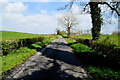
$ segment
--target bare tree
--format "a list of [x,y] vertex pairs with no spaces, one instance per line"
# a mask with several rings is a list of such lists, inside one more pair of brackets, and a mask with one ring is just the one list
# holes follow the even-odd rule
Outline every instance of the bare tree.
[[67,36],[70,37],[71,29],[73,29],[78,23],[78,21],[76,17],[71,13],[63,13],[62,15],[58,20],[59,23],[65,28],[67,32]]

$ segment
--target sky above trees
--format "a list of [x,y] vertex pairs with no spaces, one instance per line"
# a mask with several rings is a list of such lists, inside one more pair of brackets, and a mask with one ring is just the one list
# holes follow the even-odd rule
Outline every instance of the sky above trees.
[[[1,22],[1,30],[14,31],[23,32],[39,34],[51,34],[55,33],[57,27],[62,29],[60,25],[58,24],[58,20],[57,20],[61,13],[63,13],[69,11],[68,9],[64,10],[56,10],[59,8],[65,6],[63,5],[70,3],[68,2],[52,2],[48,0],[44,0],[44,2],[36,2],[30,1],[32,2],[23,1],[15,2],[11,2],[6,0],[6,2],[3,2],[1,7],[2,9],[2,11],[0,13],[2,18]],[[80,30],[90,30],[92,26],[91,22],[91,18],[90,14],[81,14],[82,10],[83,4],[85,4],[85,2],[81,2],[81,3],[80,7],[77,2],[73,5],[71,12],[72,11],[74,15],[76,15],[79,21],[79,25],[77,26],[75,31]],[[107,22],[104,26],[103,24],[102,28],[101,33],[106,34],[110,34],[114,31],[117,31],[118,27],[118,18],[112,16],[110,17],[109,18],[104,15],[104,17],[103,17],[105,21],[110,21],[108,22],[112,24],[108,24]],[[101,6],[102,11],[106,11],[108,14],[110,9],[106,9],[105,6]]]

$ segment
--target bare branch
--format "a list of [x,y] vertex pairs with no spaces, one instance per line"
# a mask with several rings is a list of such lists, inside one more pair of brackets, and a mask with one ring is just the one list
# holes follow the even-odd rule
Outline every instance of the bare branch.
[[67,30],[68,34],[69,35],[70,35],[70,31],[74,26],[78,24],[77,18],[71,13],[64,13],[59,19],[59,23],[62,24],[63,27]]
[[116,12],[119,17],[120,15],[120,14],[117,9],[117,7],[118,7],[120,3],[118,1],[118,4],[116,8],[112,7],[111,5],[106,2],[100,2],[97,4],[105,4],[112,10]]
[[67,9],[71,9],[74,3],[74,1],[71,1],[71,2],[63,7],[56,9],[59,10],[63,10],[69,8]]
[[83,11],[85,11],[87,6],[90,4],[88,2],[88,5],[87,3],[83,9]]

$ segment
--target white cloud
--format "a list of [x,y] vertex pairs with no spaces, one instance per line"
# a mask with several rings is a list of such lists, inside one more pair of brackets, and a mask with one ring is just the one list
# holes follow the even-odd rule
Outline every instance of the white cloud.
[[2,0],[2,2],[70,2],[72,0]]
[[101,9],[101,11],[103,19],[104,24],[103,24],[101,29],[101,33],[106,34],[112,34],[112,32],[117,31],[118,31],[118,18],[114,16],[113,16],[115,13],[112,15],[110,13],[111,9],[106,5],[99,5],[99,6]]
[[8,0],[3,0],[0,2],[8,2]]
[[38,0],[41,2],[49,2],[51,0]]
[[40,13],[43,14],[47,14],[47,10],[40,10]]
[[[74,0],[72,0],[2,0],[2,2],[70,2]],[[89,2],[91,0],[76,0],[76,2]]]
[[89,28],[89,31],[92,27],[92,23],[91,16],[90,14],[82,14],[78,16],[80,24],[79,22],[79,28],[82,30],[88,30]]
[[3,24],[4,28],[3,26],[3,30],[6,30],[4,29],[9,30],[15,30],[25,32],[40,33],[54,33],[54,29],[55,31],[57,24],[55,23],[57,23],[54,17],[55,16],[49,16],[44,14],[43,16],[43,14],[29,15],[25,16],[20,14],[5,14],[6,17],[4,17]]
[[78,5],[74,4],[73,5],[71,9],[73,11],[71,12],[78,15],[79,13],[80,15],[80,9]]
[[92,28],[92,24],[91,15],[89,14],[82,14],[83,10],[82,12],[82,7],[81,7],[78,5],[74,4],[72,7],[72,9],[71,9],[73,14],[76,15],[77,18],[79,22],[79,25],[77,25],[77,28],[81,30],[90,30]]
[[24,12],[26,10],[27,10],[26,4],[25,6],[23,3],[7,3],[9,4],[5,5],[4,10],[5,10],[3,14],[3,20],[2,18],[3,23],[2,28],[4,30],[8,30],[17,31],[24,32],[39,33],[54,33],[54,31],[57,27],[56,16],[52,15],[51,16],[47,14],[47,10],[41,10],[40,13],[32,15],[24,15],[23,11]]
[[5,12],[8,13],[6,12],[11,13],[18,13],[26,11],[27,7],[28,6],[25,6],[22,2],[19,2],[15,3],[7,3],[5,4],[4,2],[3,7],[4,5],[3,10],[3,12]]

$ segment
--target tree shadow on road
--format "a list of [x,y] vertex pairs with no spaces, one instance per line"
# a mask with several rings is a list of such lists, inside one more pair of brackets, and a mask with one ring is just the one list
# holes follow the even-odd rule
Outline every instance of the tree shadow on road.
[[[87,74],[83,72],[78,70],[74,70],[76,69],[75,66],[80,67],[78,68],[82,67],[80,65],[79,59],[78,61],[77,59],[72,52],[71,53],[69,49],[68,51],[69,47],[68,49],[68,44],[67,44],[63,42],[55,42],[51,43],[52,46],[51,47],[47,47],[42,51],[42,55],[39,56],[43,56],[54,60],[52,62],[48,62],[53,64],[53,66],[51,67],[46,69],[46,68],[41,69],[33,72],[29,75],[26,75],[20,78],[21,79],[26,80],[30,79],[39,80],[37,79],[42,80],[89,80],[89,77],[83,76],[83,74]],[[63,65],[59,65],[61,64],[56,61],[60,61],[65,63],[62,64],[67,64],[69,66],[65,66],[65,69],[61,69],[61,66]],[[82,74],[80,76],[82,77],[76,77],[75,78],[74,73]],[[67,67],[72,66],[69,68]],[[73,72],[73,74],[70,73]],[[66,72],[67,71],[69,72]]]
[[[77,78],[71,75],[66,73],[63,71],[61,71],[60,66],[54,59],[53,64],[54,64],[51,68],[47,69],[43,69],[38,71],[34,71],[31,75],[27,75],[21,78],[18,79],[21,79],[26,80],[30,79],[39,80],[37,79],[42,80],[84,80],[81,78]],[[87,79],[86,78],[86,80],[87,80]]]
[[[77,59],[73,53],[67,51],[54,49],[52,48],[46,48],[42,53],[42,55],[47,57],[53,59],[59,60],[65,62],[65,63],[77,66],[80,66],[80,63],[78,59]],[[64,46],[63,48],[65,48]]]

